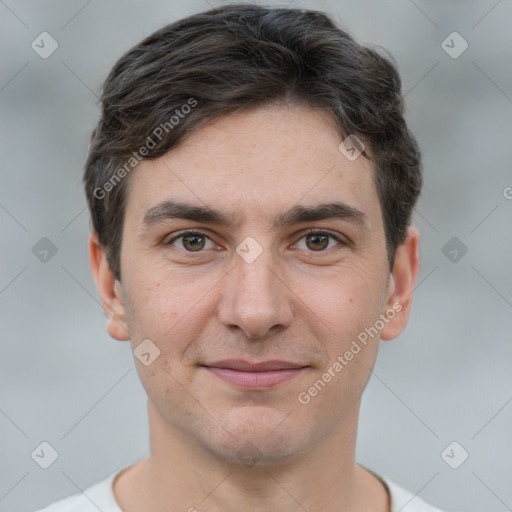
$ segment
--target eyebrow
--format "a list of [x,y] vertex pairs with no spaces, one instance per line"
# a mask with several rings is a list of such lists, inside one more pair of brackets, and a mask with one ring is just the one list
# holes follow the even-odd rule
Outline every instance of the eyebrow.
[[[232,229],[241,225],[242,217],[239,213],[230,213],[206,206],[201,206],[174,200],[164,200],[147,210],[142,221],[142,231],[147,231],[157,225],[173,219],[180,219],[215,225],[220,225]],[[347,221],[364,229],[370,230],[367,215],[359,210],[342,202],[330,202],[311,206],[305,205],[296,205],[284,212],[278,214],[271,219],[273,229],[284,226],[289,226],[301,223],[332,219]]]

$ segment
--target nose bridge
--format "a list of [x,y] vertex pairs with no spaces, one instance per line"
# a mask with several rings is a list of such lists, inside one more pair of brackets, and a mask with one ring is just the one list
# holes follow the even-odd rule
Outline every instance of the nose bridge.
[[277,325],[286,325],[290,322],[292,314],[287,289],[278,276],[279,272],[270,247],[265,247],[253,238],[247,237],[237,248],[234,257],[234,264],[221,305],[219,313],[221,321],[227,326],[235,325],[243,329],[248,337],[263,337],[269,329]]
[[[270,294],[268,298],[274,299],[276,273],[275,264],[272,260],[271,250],[267,250],[265,255],[261,254],[253,261],[248,261],[240,257],[236,264],[237,268],[237,278],[242,288],[245,287],[248,292],[259,292],[259,297],[262,294]],[[246,297],[253,298],[259,298],[253,293],[248,293]]]

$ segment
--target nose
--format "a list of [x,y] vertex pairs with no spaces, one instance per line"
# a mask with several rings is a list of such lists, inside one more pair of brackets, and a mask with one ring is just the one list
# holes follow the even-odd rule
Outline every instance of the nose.
[[266,249],[253,261],[249,263],[237,254],[234,255],[234,265],[224,283],[218,311],[219,319],[229,329],[240,328],[247,338],[254,340],[263,338],[268,335],[270,330],[289,326],[293,317],[293,305],[294,297],[291,285],[287,283],[282,271],[272,258],[271,250]]

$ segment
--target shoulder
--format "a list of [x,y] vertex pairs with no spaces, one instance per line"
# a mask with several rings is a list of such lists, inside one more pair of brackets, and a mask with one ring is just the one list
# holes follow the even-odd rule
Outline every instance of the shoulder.
[[113,493],[112,484],[115,478],[123,469],[114,471],[103,480],[89,487],[82,492],[73,495],[53,503],[43,508],[35,512],[98,512],[99,509],[103,512],[122,512],[116,501]]
[[395,483],[385,476],[377,474],[377,473],[365,466],[358,464],[364,469],[381,481],[388,491],[391,503],[391,512],[446,512],[427,503],[420,498]]
[[92,512],[93,510],[97,512],[98,508],[89,501],[87,499],[83,494],[77,494],[53,503],[44,508],[35,512],[72,512],[70,511],[79,512]]
[[427,503],[417,496],[404,489],[387,478],[381,476],[380,478],[388,488],[391,499],[391,512],[443,512],[443,511]]

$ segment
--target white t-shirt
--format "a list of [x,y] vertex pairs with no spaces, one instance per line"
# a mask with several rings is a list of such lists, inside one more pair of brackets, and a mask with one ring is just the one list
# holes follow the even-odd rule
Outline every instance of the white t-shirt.
[[[99,509],[103,512],[123,512],[117,503],[113,491],[113,483],[116,477],[127,467],[112,473],[105,479],[91,486],[80,493],[58,501],[35,512],[98,512]],[[391,498],[391,512],[442,512],[440,509],[430,506],[422,500],[384,477],[376,475],[388,488]]]

